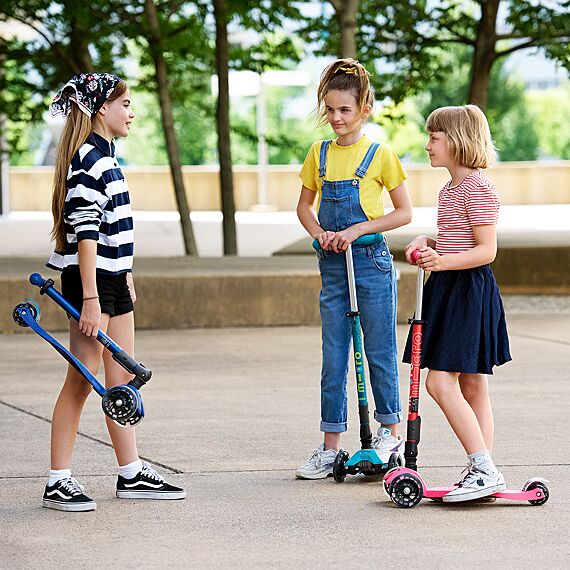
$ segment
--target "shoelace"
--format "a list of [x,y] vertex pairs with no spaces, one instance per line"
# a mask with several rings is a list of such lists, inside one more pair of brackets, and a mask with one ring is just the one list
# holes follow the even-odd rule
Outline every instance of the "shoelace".
[[323,456],[326,452],[324,450],[320,449],[316,449],[311,452],[311,454],[309,457],[308,462],[309,464],[313,463],[316,467],[320,467],[323,466],[322,459],[323,461]]
[[70,477],[65,479],[61,481],[61,487],[66,491],[72,496],[76,496],[83,493],[84,487],[78,483],[78,482],[74,477]]
[[459,487],[463,487],[475,482],[480,475],[473,465],[469,464],[463,471],[462,473],[467,472],[463,478],[458,484]]
[[144,462],[142,472],[141,470],[142,475],[145,475],[152,479],[157,481],[158,482],[164,482],[164,480],[148,463]]

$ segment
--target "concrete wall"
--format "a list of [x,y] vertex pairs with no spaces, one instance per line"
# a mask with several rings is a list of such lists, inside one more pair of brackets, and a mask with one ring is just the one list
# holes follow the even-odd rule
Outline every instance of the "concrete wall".
[[[135,264],[137,300],[135,312],[137,329],[173,329],[250,326],[279,326],[320,325],[318,297],[322,282],[317,270],[293,272],[276,268],[271,271],[256,272],[246,271],[228,271],[224,273],[214,273],[206,269],[196,272],[165,269],[164,273],[148,270],[143,265],[139,270]],[[38,289],[30,285],[27,278],[28,272],[21,270],[17,274],[0,275],[0,333],[30,331],[19,326],[12,320],[12,312],[15,306],[27,297],[32,297],[38,302],[41,309],[41,322],[43,327],[51,331],[66,330],[68,325],[65,314],[54,302],[39,294]],[[403,324],[413,314],[415,303],[416,270],[408,265],[398,263],[399,274],[398,285],[398,321]],[[60,280],[55,276],[56,288],[60,290]]]
[[[545,204],[570,203],[570,161],[534,162],[500,163],[488,171],[498,190],[503,204]],[[133,208],[137,210],[176,210],[175,200],[168,167],[126,167],[124,171],[131,191]],[[53,170],[48,167],[12,167],[10,171],[10,198],[12,210],[49,211]],[[212,166],[188,166],[183,168],[184,177],[189,204],[192,210],[221,210],[218,169]],[[298,175],[300,165],[269,166],[267,180],[267,202],[279,210],[294,210],[297,202],[300,186]],[[411,165],[406,167],[409,174],[408,186],[414,206],[435,206],[438,190],[448,177],[446,169],[434,169],[428,166]],[[247,210],[257,203],[257,167],[235,166],[234,171],[234,182],[236,210]]]

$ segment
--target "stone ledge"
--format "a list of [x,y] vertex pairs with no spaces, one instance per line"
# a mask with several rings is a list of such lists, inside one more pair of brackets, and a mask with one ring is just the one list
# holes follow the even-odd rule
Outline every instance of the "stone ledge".
[[[321,280],[312,260],[308,260],[314,269],[294,269],[295,259],[284,262],[270,258],[241,264],[238,257],[224,265],[224,260],[204,260],[202,271],[199,270],[200,260],[182,260],[172,261],[146,259],[136,266],[135,282],[138,299],[135,312],[137,329],[171,329],[248,326],[283,326],[318,325],[320,321],[318,301]],[[67,320],[63,311],[54,303],[39,294],[39,290],[28,283],[28,275],[34,271],[33,264],[21,262],[16,274],[0,275],[0,331],[25,331],[12,321],[12,311],[16,304],[31,296],[39,303],[42,313],[41,324],[49,331],[67,330]],[[416,270],[404,264],[398,264],[400,276],[398,283],[398,322],[406,322],[414,311]],[[54,274],[46,270],[43,277]],[[56,274],[56,284],[59,289],[59,281]],[[42,268],[38,262],[36,270]],[[261,265],[266,268],[259,271]]]

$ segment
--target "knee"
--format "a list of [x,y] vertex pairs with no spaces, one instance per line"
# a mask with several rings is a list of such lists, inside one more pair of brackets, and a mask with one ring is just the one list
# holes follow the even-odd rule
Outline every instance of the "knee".
[[488,397],[487,382],[485,377],[468,377],[464,378],[460,378],[460,389],[466,401],[473,402]]
[[439,382],[432,376],[428,375],[425,385],[428,393],[436,402],[440,399],[441,393],[441,386]]
[[80,402],[84,402],[90,394],[92,390],[92,386],[86,381],[84,377],[75,371],[73,371],[68,374],[65,385],[66,390],[71,394],[74,399]]

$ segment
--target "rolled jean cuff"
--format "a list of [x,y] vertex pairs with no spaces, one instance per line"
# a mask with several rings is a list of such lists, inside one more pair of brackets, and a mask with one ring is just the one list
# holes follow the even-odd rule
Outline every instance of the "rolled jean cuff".
[[320,427],[320,431],[327,433],[341,433],[347,431],[347,422],[341,423],[330,423],[321,421]]
[[382,424],[388,425],[397,424],[402,421],[402,411],[398,412],[389,414],[381,414],[376,411],[374,413],[374,419],[378,422]]

